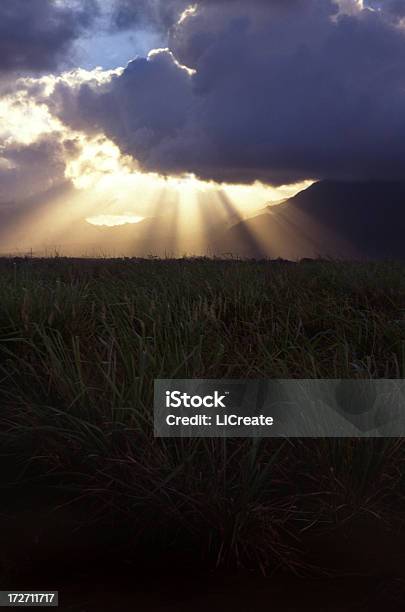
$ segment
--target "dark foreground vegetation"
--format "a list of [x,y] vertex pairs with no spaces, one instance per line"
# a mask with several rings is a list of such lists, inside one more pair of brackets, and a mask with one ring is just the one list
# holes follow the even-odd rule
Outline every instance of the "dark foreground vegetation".
[[0,475],[1,583],[20,585],[29,570],[37,581],[45,567],[52,583],[51,564],[71,573],[73,567],[103,567],[177,568],[205,567],[222,571],[241,568],[266,573],[277,570],[315,576],[338,573],[377,576],[377,588],[400,599],[405,591],[404,516],[405,445],[402,439],[296,439],[292,440],[206,439],[154,439],[152,424],[153,380],[159,378],[405,378],[405,265],[397,263],[277,262],[190,260],[73,260],[58,258],[46,260],[22,259],[0,261]]

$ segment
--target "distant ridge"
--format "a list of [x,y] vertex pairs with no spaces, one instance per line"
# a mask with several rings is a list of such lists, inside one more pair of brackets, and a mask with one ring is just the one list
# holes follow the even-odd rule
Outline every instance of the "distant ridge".
[[382,181],[364,182],[345,182],[323,181],[314,184],[281,204],[268,206],[266,212],[238,224],[229,230],[227,238],[229,245],[238,243],[241,254],[245,256],[253,256],[251,240],[248,244],[245,239],[246,235],[254,235],[260,244],[259,250],[263,251],[269,256],[291,259],[322,256],[327,257],[377,259],[386,258],[405,259],[405,182],[386,182]]

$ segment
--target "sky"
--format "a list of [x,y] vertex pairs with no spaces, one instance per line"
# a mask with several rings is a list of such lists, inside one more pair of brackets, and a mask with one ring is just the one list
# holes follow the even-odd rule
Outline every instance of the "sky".
[[187,0],[2,0],[0,4],[0,196],[1,246],[10,248],[45,242],[50,228],[59,227],[59,232],[75,218],[99,225],[131,224],[160,213],[175,196],[185,217],[194,215],[193,206],[201,194],[207,199],[223,191],[243,217],[291,195],[317,180],[402,180],[405,156],[405,0],[203,0],[191,3]]

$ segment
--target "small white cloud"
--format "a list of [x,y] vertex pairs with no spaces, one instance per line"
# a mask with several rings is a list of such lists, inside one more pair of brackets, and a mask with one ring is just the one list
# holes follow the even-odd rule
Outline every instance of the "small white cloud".
[[136,215],[130,214],[117,215],[113,214],[104,214],[95,216],[87,218],[86,217],[86,221],[92,225],[99,226],[105,226],[109,227],[120,226],[128,224],[136,224],[144,220],[144,217]]

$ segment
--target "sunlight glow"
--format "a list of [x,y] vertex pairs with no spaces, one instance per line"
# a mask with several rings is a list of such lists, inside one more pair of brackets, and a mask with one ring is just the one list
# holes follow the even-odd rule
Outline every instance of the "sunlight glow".
[[[63,249],[66,254],[103,253],[111,256],[124,254],[146,255],[144,254],[179,256],[186,254],[202,255],[222,253],[224,248],[223,239],[227,231],[237,226],[242,233],[242,238],[261,253],[271,252],[271,245],[266,244],[266,236],[258,230],[244,228],[243,220],[270,212],[272,202],[276,204],[310,185],[312,180],[293,185],[275,187],[259,182],[252,184],[222,184],[198,179],[195,175],[168,176],[142,171],[136,160],[122,154],[118,146],[103,134],[90,135],[69,128],[53,115],[44,101],[54,91],[58,83],[67,84],[71,87],[79,86],[83,83],[106,83],[123,69],[108,71],[97,69],[92,71],[78,70],[59,75],[19,79],[21,88],[16,93],[0,98],[0,136],[5,144],[29,145],[47,137],[63,145],[66,185],[56,192],[39,194],[36,205],[28,207],[7,237],[7,248],[14,249],[55,250]],[[0,168],[13,171],[15,162],[2,156],[0,148]],[[28,93],[33,86],[39,93],[37,103]],[[155,49],[149,53],[149,58],[160,53],[168,53],[168,49]],[[179,64],[190,76],[196,71]],[[189,7],[186,18],[194,13],[194,7]]]
[[[81,148],[80,154],[67,162],[65,174],[66,178],[71,180],[76,188],[81,189],[88,189],[98,185],[104,188],[105,184],[111,182],[111,177],[114,177],[116,187],[118,187],[118,183],[122,176],[129,173],[134,165],[131,159],[121,155],[119,148],[111,141],[102,135],[91,138],[81,135],[77,135],[76,139]],[[100,184],[103,178],[107,179],[101,186]]]
[[37,104],[29,98],[26,92],[21,91],[16,94],[7,96],[0,98],[0,137],[5,145],[17,143],[29,145],[36,141],[39,137],[62,129],[62,125],[60,121],[52,116],[48,108],[45,104]]
[[106,70],[100,67],[89,70],[79,68],[56,75],[51,74],[40,77],[22,77],[18,79],[17,83],[22,89],[33,86],[37,89],[40,85],[44,97],[50,96],[55,91],[55,87],[59,84],[64,84],[70,88],[74,88],[86,83],[90,85],[93,83],[99,85],[104,84],[109,82],[113,76],[119,76],[124,71],[124,67],[118,67],[114,69]]

